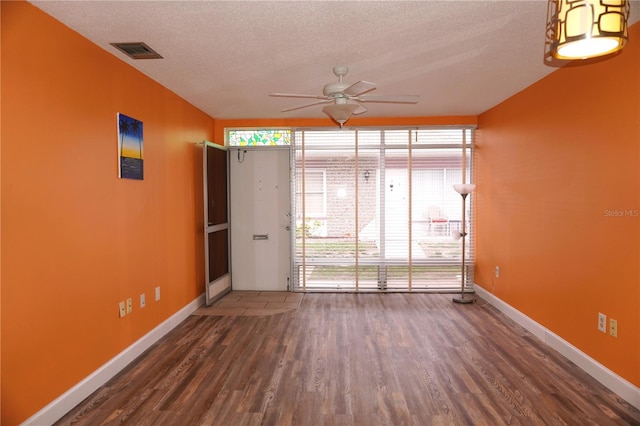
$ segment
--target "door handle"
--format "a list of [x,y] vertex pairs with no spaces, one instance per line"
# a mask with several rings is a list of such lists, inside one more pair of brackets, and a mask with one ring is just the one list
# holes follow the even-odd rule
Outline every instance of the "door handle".
[[284,228],[288,231],[292,230],[291,229],[291,226],[288,225]]

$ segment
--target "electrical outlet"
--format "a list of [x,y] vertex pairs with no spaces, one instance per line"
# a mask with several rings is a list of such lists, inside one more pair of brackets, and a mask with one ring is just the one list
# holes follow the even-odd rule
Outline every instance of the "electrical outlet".
[[119,302],[119,314],[120,318],[124,317],[126,314],[125,302],[124,301],[120,301],[122,302]]
[[144,308],[146,305],[146,298],[144,293],[140,295],[140,308]]
[[159,301],[160,299],[160,288],[158,285],[155,289],[155,301]]
[[132,312],[133,303],[131,298],[128,298],[126,301],[126,313],[129,314]]
[[617,320],[613,319],[610,319],[610,335],[614,337],[617,337],[618,333],[618,329]]
[[500,274],[500,268],[501,267],[497,266],[495,268],[495,277],[498,278],[499,278]]
[[598,314],[598,330],[604,333],[606,333],[606,324],[607,318],[605,314],[599,313]]

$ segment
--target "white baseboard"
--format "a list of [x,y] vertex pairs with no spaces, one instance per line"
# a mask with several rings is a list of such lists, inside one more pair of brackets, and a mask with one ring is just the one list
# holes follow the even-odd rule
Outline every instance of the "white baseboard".
[[640,409],[640,388],[621,377],[568,342],[495,296],[476,284],[474,284],[474,289],[479,296],[548,345],[574,363],[605,386],[636,408]]
[[52,425],[109,380],[165,335],[173,329],[197,309],[204,304],[204,294],[191,302],[106,363],[24,422],[22,425]]

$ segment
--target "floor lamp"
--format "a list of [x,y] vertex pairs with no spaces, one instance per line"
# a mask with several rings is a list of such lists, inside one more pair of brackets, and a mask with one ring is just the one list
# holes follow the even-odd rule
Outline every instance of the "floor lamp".
[[472,303],[476,300],[473,298],[466,298],[464,290],[465,288],[465,278],[466,274],[465,261],[465,242],[467,233],[466,232],[466,198],[475,188],[475,184],[466,184],[457,184],[453,185],[455,190],[462,196],[462,224],[461,231],[453,233],[454,239],[457,240],[462,239],[462,245],[461,288],[461,293],[460,297],[454,297],[453,300],[455,303],[466,304]]

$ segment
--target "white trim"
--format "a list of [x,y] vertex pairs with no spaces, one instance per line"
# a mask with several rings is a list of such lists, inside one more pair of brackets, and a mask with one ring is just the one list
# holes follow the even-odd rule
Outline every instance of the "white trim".
[[22,425],[50,425],[56,422],[81,402],[118,373],[145,351],[189,316],[204,303],[205,296],[202,294],[145,335],[92,373],[70,389],[25,421]]
[[474,290],[480,297],[495,307],[508,317],[540,339],[547,345],[564,356],[616,394],[635,407],[640,409],[640,388],[621,377],[562,338],[544,327],[475,283]]

